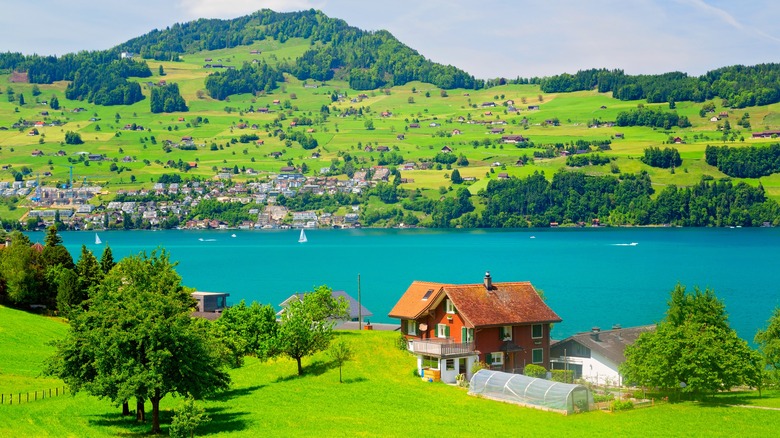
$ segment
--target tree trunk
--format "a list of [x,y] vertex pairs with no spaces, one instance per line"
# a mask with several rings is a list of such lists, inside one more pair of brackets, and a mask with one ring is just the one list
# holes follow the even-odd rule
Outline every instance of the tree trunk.
[[342,368],[343,367],[339,366],[339,371],[340,383],[343,383],[342,378]]
[[301,376],[303,375],[303,370],[300,357],[298,357],[297,359],[296,357],[298,370],[298,375]]
[[136,417],[137,421],[141,422],[145,422],[145,409],[144,404],[145,402],[143,398],[137,398],[136,405]]
[[160,428],[159,413],[159,403],[161,398],[159,389],[155,391],[155,396],[151,398],[152,405],[153,409],[152,426],[152,434],[160,434],[161,430]]
[[122,415],[125,416],[131,415],[130,414],[129,404],[128,401],[124,401],[122,404]]

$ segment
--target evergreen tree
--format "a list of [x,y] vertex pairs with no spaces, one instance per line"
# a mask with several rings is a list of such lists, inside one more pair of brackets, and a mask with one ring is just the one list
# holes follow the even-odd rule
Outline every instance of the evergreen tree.
[[115,264],[110,246],[106,245],[103,252],[101,257],[100,262],[101,269],[104,274],[108,274],[108,273],[115,265]]
[[103,280],[104,274],[98,261],[92,252],[84,244],[82,247],[80,257],[75,267],[75,270],[78,275],[80,287],[82,292],[85,296],[90,296],[95,288],[98,287],[102,280]]

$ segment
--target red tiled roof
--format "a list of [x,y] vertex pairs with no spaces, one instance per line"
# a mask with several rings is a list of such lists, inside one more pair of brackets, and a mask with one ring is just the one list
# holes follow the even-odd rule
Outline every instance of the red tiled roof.
[[508,282],[504,283],[493,283],[490,291],[482,284],[456,285],[448,285],[444,287],[444,291],[464,318],[474,327],[498,326],[550,322],[561,322],[562,320],[541,298],[530,282]]
[[[470,327],[483,327],[554,322],[563,321],[541,298],[530,282],[493,283],[489,292],[482,283],[459,285],[414,281],[389,313],[390,317],[402,319],[417,319],[430,308],[440,302],[439,298],[444,294],[451,299],[459,313]],[[426,300],[422,299],[429,290],[433,291]]]

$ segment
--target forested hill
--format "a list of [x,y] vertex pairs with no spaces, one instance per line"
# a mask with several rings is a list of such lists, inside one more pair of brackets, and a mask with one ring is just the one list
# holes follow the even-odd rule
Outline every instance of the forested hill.
[[399,41],[387,31],[368,32],[349,25],[343,20],[331,18],[319,11],[312,10],[286,13],[280,13],[265,9],[252,14],[229,20],[205,19],[174,25],[164,30],[156,30],[120,45],[116,49],[140,54],[142,57],[160,60],[176,60],[180,54],[248,45],[255,41],[271,37],[283,42],[290,38],[306,38],[311,40],[313,47],[291,64],[283,65],[280,68],[302,80],[308,79],[327,80],[332,78],[337,70],[345,72],[351,87],[360,90],[374,89],[385,86],[402,85],[411,81],[423,81],[445,89],[460,88],[482,88],[484,82],[453,66],[446,66],[432,62]]
[[700,102],[717,97],[724,100],[724,106],[736,108],[766,105],[780,101],[780,63],[750,66],[736,65],[712,70],[699,77],[690,76],[680,72],[675,72],[656,75],[627,75],[621,70],[593,69],[579,71],[575,74],[562,74],[541,79],[540,85],[543,92],[569,92],[596,89],[600,92],[612,92],[614,97],[621,100],[630,100],[645,99],[651,103],[691,101]]

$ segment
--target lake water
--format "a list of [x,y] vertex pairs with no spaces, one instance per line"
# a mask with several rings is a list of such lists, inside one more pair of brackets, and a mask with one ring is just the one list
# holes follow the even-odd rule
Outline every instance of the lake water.
[[[548,303],[564,321],[554,327],[553,336],[558,339],[599,325],[603,330],[619,323],[624,327],[653,323],[663,318],[669,293],[678,282],[689,287],[712,288],[725,303],[731,324],[743,338],[751,342],[757,329],[765,326],[773,308],[780,305],[779,267],[780,229],[692,229],[671,228],[601,229],[473,230],[307,230],[308,243],[298,244],[299,231],[120,231],[99,233],[104,245],[96,245],[93,232],[62,232],[64,244],[76,258],[83,243],[99,258],[106,243],[111,246],[115,259],[162,246],[170,252],[185,285],[204,291],[230,292],[230,304],[243,299],[278,305],[292,293],[306,291],[323,284],[346,291],[357,299],[358,277],[360,273],[363,304],[374,313],[373,322],[396,322],[386,315],[413,279],[452,283],[480,283],[488,270],[495,281],[529,281],[544,293]],[[31,233],[33,241],[43,241],[43,233]]]

